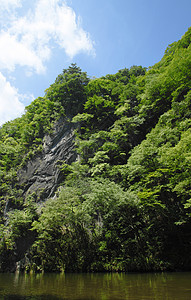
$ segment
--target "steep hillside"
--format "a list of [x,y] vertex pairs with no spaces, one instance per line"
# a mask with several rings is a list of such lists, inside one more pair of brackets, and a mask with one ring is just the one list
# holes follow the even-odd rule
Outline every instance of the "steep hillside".
[[191,28],[181,39],[168,47],[161,61],[149,69],[138,66],[124,69],[115,74],[92,80],[74,64],[57,77],[56,81],[45,92],[45,97],[36,99],[27,107],[24,116],[6,124],[0,129],[0,191],[1,209],[0,214],[1,222],[0,271],[12,271],[18,268],[25,270],[46,271],[142,271],[191,269],[191,109]]

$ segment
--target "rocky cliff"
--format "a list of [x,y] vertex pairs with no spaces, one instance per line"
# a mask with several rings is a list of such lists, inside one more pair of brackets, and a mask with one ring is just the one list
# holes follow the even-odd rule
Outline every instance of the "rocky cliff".
[[[18,185],[23,191],[23,200],[25,203],[26,196],[30,194],[35,194],[38,200],[38,205],[40,205],[48,199],[54,196],[57,189],[63,178],[62,174],[59,167],[60,163],[65,163],[70,164],[76,160],[77,155],[74,149],[74,133],[75,125],[63,118],[61,118],[54,127],[51,134],[44,135],[43,144],[43,151],[28,161],[25,166],[18,173]],[[1,266],[2,270],[7,271],[14,271],[18,268],[22,268],[22,265],[25,265],[27,258],[27,252],[35,240],[35,233],[29,230],[27,235],[20,237],[16,240],[14,252],[9,259],[5,258],[5,267]],[[8,223],[8,213],[14,209],[10,200],[7,200],[4,216]]]
[[52,134],[44,136],[43,145],[43,151],[27,163],[25,167],[19,171],[18,177],[19,179],[19,183],[23,189],[23,194],[26,195],[30,193],[36,193],[40,198],[40,200],[44,200],[49,198],[53,196],[59,184],[62,180],[62,175],[59,168],[59,162],[61,161],[70,164],[76,160],[77,156],[74,150],[74,131],[75,127],[72,123],[67,121],[62,118],[55,126]]

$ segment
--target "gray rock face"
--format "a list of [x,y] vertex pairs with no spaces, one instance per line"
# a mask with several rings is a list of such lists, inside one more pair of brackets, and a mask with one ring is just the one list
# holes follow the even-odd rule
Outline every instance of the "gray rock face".
[[37,156],[30,160],[22,170],[20,170],[18,176],[19,180],[19,184],[22,186],[24,195],[35,192],[40,198],[40,200],[44,200],[49,198],[53,196],[59,184],[62,180],[62,176],[59,167],[59,161],[69,164],[75,161],[77,157],[77,155],[74,150],[74,133],[75,125],[65,120],[61,119],[57,124],[54,129],[53,133],[44,137],[43,151]]
[[[44,137],[43,144],[43,148],[42,152],[31,159],[27,163],[18,173],[18,185],[23,191],[23,201],[28,194],[36,193],[40,208],[41,203],[54,196],[59,184],[63,181],[63,176],[59,168],[60,163],[64,163],[70,164],[77,159],[77,154],[74,149],[74,132],[75,126],[73,123],[69,122],[63,118],[59,120],[51,134]],[[19,237],[16,241],[14,252],[8,261],[6,258],[4,263],[4,257],[0,257],[1,270],[5,271],[12,272],[20,268],[25,265],[28,251],[36,238],[36,233],[29,230],[27,235]],[[13,209],[11,202],[8,198],[4,213],[4,218],[8,221],[8,212]]]

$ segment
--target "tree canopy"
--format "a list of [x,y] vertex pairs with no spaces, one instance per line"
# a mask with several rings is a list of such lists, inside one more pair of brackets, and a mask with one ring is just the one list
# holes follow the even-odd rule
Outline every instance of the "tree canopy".
[[[109,74],[103,77],[91,79],[76,64],[72,65],[56,78],[55,82],[45,91],[45,95],[36,99],[27,107],[24,116],[2,125],[0,133],[0,271],[7,270],[7,266],[15,262],[15,250],[21,238],[25,239],[32,233],[33,238],[27,251],[28,259],[24,266],[25,270],[46,271],[145,271],[182,270],[191,269],[191,110],[191,27],[180,40],[169,45],[161,61],[148,69],[141,66],[134,66],[120,70],[115,74]],[[59,171],[62,175],[55,196],[45,201],[30,193],[24,196],[18,180],[18,172],[39,153],[43,153],[45,135],[50,134],[60,117],[76,125],[75,140],[75,149],[79,159],[71,164],[59,160]]]

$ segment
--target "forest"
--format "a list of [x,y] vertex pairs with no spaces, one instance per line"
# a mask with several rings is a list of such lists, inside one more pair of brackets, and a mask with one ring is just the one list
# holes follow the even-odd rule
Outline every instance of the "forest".
[[[161,61],[148,68],[134,65],[130,68],[121,69],[117,73],[91,79],[74,63],[56,78],[55,82],[45,91],[44,97],[39,97],[26,107],[25,112],[21,117],[6,123],[0,129],[0,272],[13,271],[19,266],[22,271],[48,272],[137,272],[191,270],[191,27],[180,40],[168,46]],[[45,137],[53,133],[57,123],[64,125],[69,123],[74,129],[74,150],[77,158],[72,162],[57,160],[57,166],[61,175],[56,183],[54,195],[47,197],[43,193],[31,191],[22,185],[18,175],[35,159],[43,155]]]

